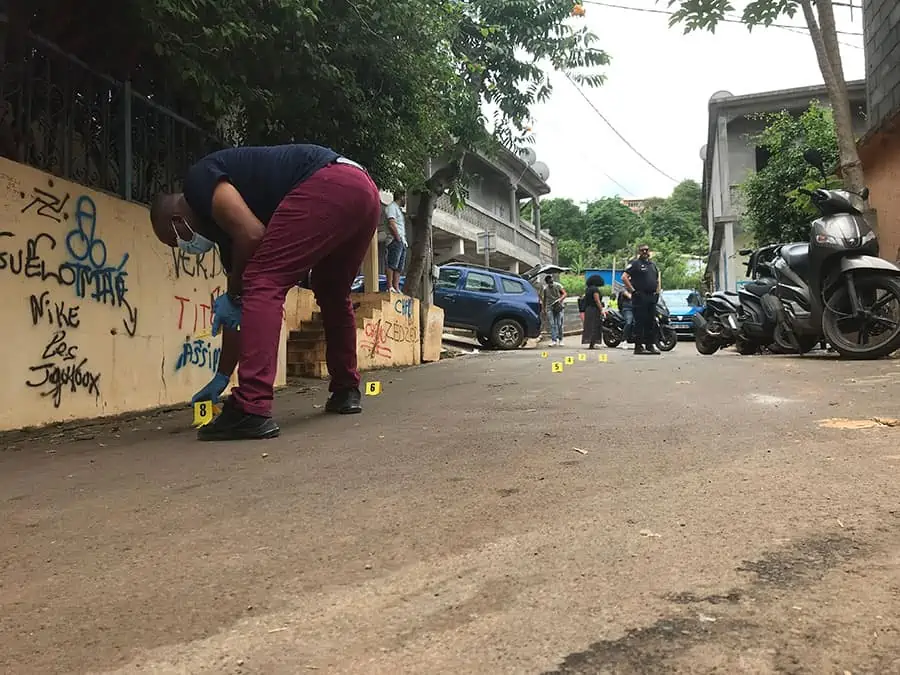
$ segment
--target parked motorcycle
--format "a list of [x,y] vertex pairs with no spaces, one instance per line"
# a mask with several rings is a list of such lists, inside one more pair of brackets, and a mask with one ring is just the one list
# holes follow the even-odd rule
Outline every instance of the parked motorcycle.
[[[738,292],[718,292],[709,297],[705,312],[695,319],[696,347],[701,354],[708,355],[733,344],[738,352],[743,355],[755,354],[763,347],[773,348],[776,321],[765,313],[762,303],[762,297],[770,293],[776,286],[772,262],[782,244],[774,244],[755,249],[741,249],[739,255],[749,256],[746,265],[746,275],[751,281],[743,286]],[[775,346],[775,351],[782,351]]]
[[[677,335],[674,328],[670,324],[670,316],[668,308],[661,295],[656,308],[657,336],[656,346],[661,351],[671,351],[677,345]],[[604,318],[602,328],[603,341],[608,347],[615,348],[624,340],[625,319],[617,309],[609,309]]]
[[[879,248],[876,234],[866,222],[854,198],[864,201],[868,198],[868,187],[857,194],[846,190],[799,190],[809,196],[822,215],[812,222],[809,243],[784,245],[780,249],[773,265],[777,288],[762,299],[766,312],[778,321],[774,339],[781,347],[792,347],[802,352],[812,348],[824,337],[841,356],[852,359],[878,359],[900,349],[900,267],[877,256]],[[824,163],[818,151],[808,150],[803,157],[825,177]]]

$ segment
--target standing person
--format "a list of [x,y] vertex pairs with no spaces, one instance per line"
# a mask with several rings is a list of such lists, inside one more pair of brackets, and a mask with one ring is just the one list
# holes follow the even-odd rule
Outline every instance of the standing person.
[[631,293],[634,316],[635,354],[646,354],[659,355],[660,352],[656,346],[656,336],[655,313],[661,287],[660,273],[656,265],[652,261],[649,245],[641,245],[638,249],[638,258],[630,262],[623,273],[622,280],[627,292]]
[[619,293],[617,302],[619,310],[622,314],[624,321],[623,338],[628,343],[633,343],[633,331],[634,317],[632,299],[632,294],[625,288]]
[[587,280],[587,286],[583,300],[584,308],[583,329],[581,343],[589,345],[588,349],[594,349],[596,344],[602,341],[602,325],[606,310],[602,301],[603,278],[598,275],[592,275]]
[[565,289],[548,274],[545,278],[545,285],[540,294],[541,309],[546,315],[551,329],[551,346],[563,346],[564,302],[567,296]]
[[296,144],[267,147],[228,148],[206,156],[187,171],[183,193],[158,195],[150,208],[152,228],[161,243],[198,256],[218,245],[222,265],[228,277],[227,292],[216,299],[213,306],[213,335],[223,328],[222,349],[216,375],[192,400],[219,400],[236,365],[240,363],[239,382],[216,419],[198,431],[199,440],[263,439],[277,436],[281,432],[271,413],[284,302],[287,292],[311,270],[310,282],[322,315],[326,340],[326,359],[331,381],[325,411],[344,414],[361,412],[356,350],[356,324],[349,291],[382,216],[379,191],[364,168],[330,149],[316,145]]
[[393,193],[393,202],[386,207],[386,214],[389,233],[389,238],[386,248],[387,282],[390,293],[400,293],[400,279],[405,263],[408,247],[405,225],[405,216],[403,210],[406,204],[406,196],[404,192],[397,191]]

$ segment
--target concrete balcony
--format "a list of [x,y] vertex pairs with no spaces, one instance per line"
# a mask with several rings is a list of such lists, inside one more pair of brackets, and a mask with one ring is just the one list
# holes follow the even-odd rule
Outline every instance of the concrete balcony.
[[[491,254],[491,266],[505,267],[513,271],[524,270],[540,263],[542,247],[552,255],[552,238],[547,235],[549,242],[542,236],[539,243],[532,224],[523,220],[517,226],[501,218],[476,204],[469,202],[461,209],[455,209],[449,197],[445,195],[437,200],[433,222],[436,259],[442,258],[481,263],[484,257],[476,252],[477,233],[487,230],[497,233],[497,251]],[[547,255],[546,260],[552,259]]]

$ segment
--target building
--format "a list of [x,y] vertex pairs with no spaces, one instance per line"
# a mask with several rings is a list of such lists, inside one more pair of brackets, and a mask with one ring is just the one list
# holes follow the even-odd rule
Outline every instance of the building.
[[[540,229],[540,197],[550,193],[550,188],[541,176],[519,156],[507,150],[501,150],[499,154],[489,157],[482,154],[468,153],[463,160],[463,171],[469,177],[468,194],[462,209],[456,209],[448,194],[438,198],[433,217],[434,262],[438,265],[453,261],[484,264],[484,254],[478,252],[478,234],[485,231],[495,233],[496,250],[490,253],[490,265],[519,273],[543,262],[556,262],[558,256],[554,239],[549,233]],[[432,160],[427,172],[432,173],[447,163],[441,160]],[[383,248],[387,234],[383,227],[378,236],[383,267]],[[407,209],[408,215],[414,212],[415,204],[411,201]],[[391,197],[384,192],[383,201]]]
[[900,261],[900,7],[895,0],[867,0],[863,4],[869,126],[859,145],[859,151],[870,193],[870,204],[876,213],[881,255],[890,260]]
[[642,199],[622,199],[621,202],[629,208],[633,212],[639,215],[644,209],[646,200]]
[[[823,85],[737,96],[725,91],[716,92],[709,100],[708,143],[700,150],[704,165],[702,191],[702,217],[708,228],[710,249],[707,265],[707,275],[713,290],[736,290],[738,283],[745,280],[744,261],[735,252],[752,244],[750,235],[743,225],[739,186],[751,172],[758,170],[766,160],[765,152],[752,143],[751,137],[764,130],[764,121],[751,116],[761,113],[775,113],[785,110],[798,115],[807,109],[812,100],[827,102],[827,93]],[[864,81],[847,82],[856,133],[862,135],[866,130],[866,86]]]

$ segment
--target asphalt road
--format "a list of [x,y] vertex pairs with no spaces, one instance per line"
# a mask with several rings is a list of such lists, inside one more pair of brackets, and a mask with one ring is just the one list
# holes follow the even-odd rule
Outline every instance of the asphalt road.
[[[536,349],[506,354],[484,352],[406,371],[377,373],[384,393],[367,399],[365,414],[347,418],[322,415],[325,389],[280,392],[277,403],[282,438],[262,443],[203,444],[193,441],[188,411],[0,439],[0,636],[0,671],[7,673],[426,673],[900,673],[900,428],[888,426],[897,413],[900,360],[855,365],[824,357],[700,357],[685,343],[663,357],[636,357],[620,348],[599,363],[595,352],[556,375]],[[551,357],[579,353],[565,347]]]

